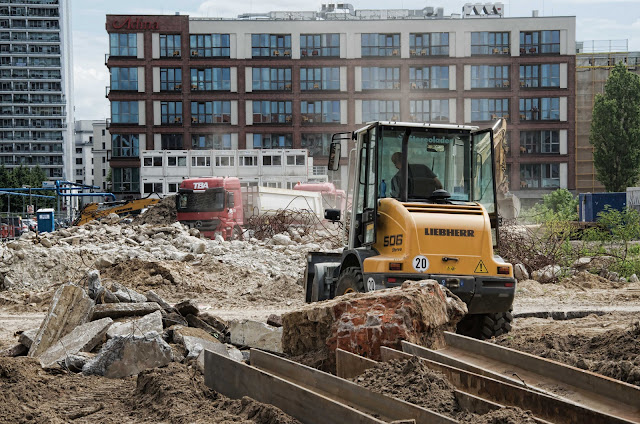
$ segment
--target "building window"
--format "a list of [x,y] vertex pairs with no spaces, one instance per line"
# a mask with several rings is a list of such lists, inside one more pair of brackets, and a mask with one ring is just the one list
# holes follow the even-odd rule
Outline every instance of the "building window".
[[220,167],[233,167],[235,163],[235,157],[233,156],[216,156],[215,161],[215,166]]
[[168,183],[168,192],[171,193],[177,193],[179,184],[175,183]]
[[111,134],[112,142],[112,157],[139,157],[139,134]]
[[208,156],[195,156],[191,158],[192,160],[192,164],[190,164],[194,167],[210,167],[211,165],[211,158]]
[[544,30],[542,31],[520,31],[520,53],[524,55],[527,54],[560,54],[560,30]]
[[382,56],[391,57],[400,55],[400,34],[389,34],[367,33],[363,33],[361,36],[361,56],[363,57]]
[[329,146],[332,140],[332,134],[326,133],[322,134],[314,133],[301,134],[301,148],[307,149],[308,155],[312,157],[327,156],[329,155]]
[[223,91],[230,91],[231,87],[230,68],[211,68],[199,69],[193,68],[190,70],[191,76],[191,91],[212,91],[216,90]]
[[143,191],[145,194],[150,193],[162,193],[162,185],[164,185],[160,182],[161,183],[156,182],[158,183],[144,183],[143,186]]
[[247,166],[254,167],[258,165],[258,160],[257,156],[251,155],[249,156],[239,156],[239,166]]
[[418,56],[449,55],[449,33],[419,33],[413,34],[410,34],[410,55],[413,57]]
[[538,120],[560,120],[560,103],[559,98],[521,98],[519,112],[521,121]]
[[82,154],[82,148],[76,148],[75,150],[76,154]]
[[340,90],[340,69],[337,67],[325,67],[319,68],[300,68],[300,82],[302,91],[313,90]]
[[111,90],[129,90],[134,91],[138,90],[138,69],[134,67],[126,68],[115,67],[110,69],[110,78],[111,76],[110,86]]
[[400,119],[400,102],[396,100],[395,101],[387,100],[362,100],[362,116],[364,122],[377,121],[396,121]]
[[288,166],[302,166],[306,165],[305,159],[305,155],[287,155],[286,157],[286,161]]
[[112,176],[113,178],[113,185],[112,190],[115,192],[139,192],[140,188],[140,168],[113,168]]
[[471,99],[471,121],[490,121],[502,117],[509,119],[509,99]]
[[341,123],[340,100],[334,100],[332,101],[317,101],[313,102],[303,101],[301,103],[301,109],[302,123],[314,124],[317,123]]
[[308,57],[339,57],[340,53],[340,34],[302,34],[300,37],[300,54],[301,58]]
[[256,91],[263,90],[277,90],[279,91],[292,89],[291,70],[290,68],[254,68],[252,70],[252,89]]
[[252,34],[252,57],[291,57],[291,36],[287,34]]
[[200,34],[198,35],[190,35],[190,53],[191,57],[221,57],[226,58],[230,57],[230,34]]
[[366,90],[380,89],[387,90],[393,89],[400,90],[400,67],[362,67],[362,89]]
[[137,56],[137,34],[133,33],[110,33],[110,56]]
[[75,171],[75,175],[78,176],[82,176],[83,174],[83,169],[76,169]]
[[471,55],[484,55],[507,54],[509,53],[509,32],[471,32]]
[[292,103],[289,101],[253,101],[253,124],[262,123],[290,123],[292,120]]
[[143,160],[143,166],[146,167],[162,167],[163,165],[163,157],[161,156],[154,156],[152,157],[144,157]]
[[540,131],[520,131],[520,150],[521,154],[559,154],[560,148],[559,135],[559,131],[555,130],[544,130]]
[[520,86],[528,88],[549,87],[560,87],[560,64],[542,64],[540,65],[520,65]]
[[191,107],[192,123],[198,124],[215,123],[231,123],[231,101],[211,101],[209,102],[191,102]]
[[265,166],[282,166],[282,156],[280,155],[265,155],[262,157],[263,161],[262,165]]
[[449,89],[449,66],[427,66],[425,67],[410,67],[409,71],[410,79],[410,88],[413,90],[436,89]]
[[160,34],[160,57],[170,57],[181,58],[181,36],[178,34]]
[[128,123],[137,125],[139,123],[138,108],[138,101],[111,101],[111,121],[113,124]]
[[192,142],[192,149],[199,150],[231,150],[231,134],[192,134],[191,138]]
[[180,91],[182,88],[182,68],[160,68],[160,91]]
[[161,122],[163,125],[172,124],[182,124],[182,102],[167,102],[163,101],[161,104]]
[[449,122],[449,99],[442,99],[440,100],[424,100],[410,101],[410,120],[414,122]]
[[289,149],[293,147],[293,138],[291,134],[253,134],[253,147],[256,149],[280,149],[289,148]]
[[479,65],[477,66],[471,66],[471,88],[476,89],[489,88],[493,89],[498,88],[507,88],[510,86],[509,77],[509,66]]
[[538,188],[560,188],[560,179],[559,164],[520,164],[520,172],[521,188],[535,189]]
[[75,161],[76,165],[82,165],[83,161],[83,159],[81,158],[76,158]]
[[183,134],[161,134],[161,150],[183,150]]

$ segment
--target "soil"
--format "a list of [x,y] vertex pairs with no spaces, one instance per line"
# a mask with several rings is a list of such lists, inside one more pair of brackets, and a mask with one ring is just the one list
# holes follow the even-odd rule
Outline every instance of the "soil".
[[134,218],[132,224],[137,225],[148,224],[158,226],[170,225],[177,221],[176,202],[176,196],[167,196],[160,201],[160,202],[149,207],[146,212],[138,215]]
[[510,333],[493,340],[497,344],[554,360],[640,386],[640,313],[613,313],[600,316],[592,315],[584,318],[567,321],[554,321],[531,318],[515,321],[514,330]]
[[137,377],[113,380],[99,377],[70,374],[54,375],[44,371],[36,360],[29,358],[0,358],[0,402],[3,406],[3,413],[0,417],[0,423],[63,423],[72,421],[79,423],[155,423],[160,422],[183,423],[212,423],[297,424],[297,421],[271,405],[265,405],[248,398],[232,400],[217,393],[205,386],[202,374],[195,369],[182,364],[172,363],[167,367],[144,372]]

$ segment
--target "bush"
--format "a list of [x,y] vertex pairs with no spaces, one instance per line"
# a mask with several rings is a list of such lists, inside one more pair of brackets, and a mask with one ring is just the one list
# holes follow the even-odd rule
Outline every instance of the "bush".
[[525,219],[539,224],[553,222],[578,221],[578,199],[566,189],[559,189],[543,196],[542,202],[535,205],[525,213]]

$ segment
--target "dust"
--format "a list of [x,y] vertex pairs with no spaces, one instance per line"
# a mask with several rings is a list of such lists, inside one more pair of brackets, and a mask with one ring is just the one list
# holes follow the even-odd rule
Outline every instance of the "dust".
[[155,423],[159,422],[190,423],[297,424],[297,421],[273,406],[262,404],[246,397],[240,400],[232,400],[206,387],[201,373],[182,364],[172,363],[167,367],[141,373],[137,378],[117,379],[69,374],[54,375],[43,370],[37,360],[30,358],[0,358],[0,402],[3,406],[3,412],[0,416],[0,423],[63,423],[72,421],[79,423]]
[[173,224],[177,220],[176,203],[176,195],[163,198],[160,202],[149,207],[146,212],[138,215],[134,218],[132,223],[135,225],[149,224],[155,226],[164,226]]
[[[600,317],[587,317],[559,326],[551,323],[533,326],[529,325],[496,339],[495,343],[594,372],[632,384],[640,386],[640,314],[619,314]],[[619,324],[617,326],[611,325],[611,321]]]

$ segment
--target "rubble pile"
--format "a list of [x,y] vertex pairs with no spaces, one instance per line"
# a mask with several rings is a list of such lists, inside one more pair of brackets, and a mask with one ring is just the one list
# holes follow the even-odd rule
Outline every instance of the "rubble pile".
[[240,351],[233,343],[243,348],[254,347],[281,352],[282,329],[262,323],[244,320],[228,322],[207,312],[201,312],[196,302],[190,299],[171,305],[152,290],[143,294],[117,282],[103,284],[98,270],[91,270],[88,274],[88,290],[71,283],[65,284],[58,288],[52,298],[47,315],[38,329],[22,332],[18,345],[1,352],[0,356],[19,356],[26,355],[38,359],[43,369],[60,368],[89,375],[98,375],[110,378],[120,378],[138,374],[147,369],[166,366],[172,362],[192,362],[200,369],[204,369],[204,349],[215,351],[238,361],[244,360],[247,354]]

